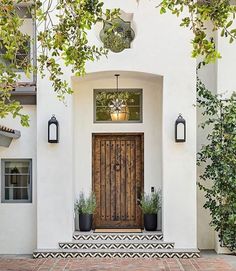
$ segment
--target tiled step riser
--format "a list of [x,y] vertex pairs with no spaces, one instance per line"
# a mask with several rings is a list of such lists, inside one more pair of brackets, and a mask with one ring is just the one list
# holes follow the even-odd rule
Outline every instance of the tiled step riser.
[[137,243],[139,244],[132,243],[128,243],[124,244],[120,243],[107,243],[103,242],[105,243],[86,243],[88,244],[82,243],[60,243],[59,246],[60,248],[65,249],[137,249],[173,249],[174,247],[174,243]]
[[174,249],[174,243],[163,242],[163,236],[161,232],[146,232],[134,234],[132,233],[98,233],[90,232],[84,233],[80,232],[76,232],[73,236],[74,241],[70,242],[63,242],[59,243],[60,248],[52,250],[36,250],[33,254],[33,258],[176,258],[189,258],[200,257],[199,251],[195,249],[190,249],[186,250],[182,249]]
[[161,235],[117,235],[119,234],[113,235],[101,235],[93,234],[89,235],[77,234],[79,235],[74,235],[73,238],[75,240],[88,240],[86,241],[92,240],[103,241],[110,240],[117,241],[115,240],[132,241],[140,240],[149,241],[158,241],[163,240],[163,235],[159,234]]
[[165,252],[157,252],[159,253],[151,252],[127,252],[129,253],[123,252],[112,252],[114,253],[106,252],[101,252],[97,253],[85,252],[76,253],[68,252],[69,253],[63,252],[58,253],[48,252],[49,253],[43,252],[35,252],[33,255],[34,258],[198,258],[200,257],[200,253],[196,252],[188,252],[184,253],[180,252],[169,252],[171,253]]

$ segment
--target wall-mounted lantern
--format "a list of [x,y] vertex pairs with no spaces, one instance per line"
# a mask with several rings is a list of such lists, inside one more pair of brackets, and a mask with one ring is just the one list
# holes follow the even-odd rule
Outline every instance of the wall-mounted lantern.
[[180,113],[177,119],[176,118],[175,127],[175,141],[178,142],[185,142],[186,140],[186,122],[184,118],[183,118],[181,114]]
[[48,142],[51,143],[58,143],[59,141],[59,123],[56,118],[54,114],[48,122]]

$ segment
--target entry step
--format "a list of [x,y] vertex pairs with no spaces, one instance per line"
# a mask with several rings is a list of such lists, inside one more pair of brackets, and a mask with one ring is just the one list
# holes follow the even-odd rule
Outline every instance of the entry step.
[[138,240],[150,240],[148,241],[155,240],[163,240],[163,236],[162,232],[156,231],[152,232],[148,232],[144,231],[140,233],[96,233],[92,231],[88,232],[80,232],[78,231],[74,233],[73,238],[75,240],[103,240],[101,241],[107,240],[111,240],[115,241],[122,240],[133,240],[131,241]]
[[141,250],[125,249],[119,249],[121,250],[113,249],[106,249],[108,250],[100,249],[70,249],[72,250],[64,249],[58,249],[54,250],[36,250],[32,253],[34,258],[200,258],[200,251],[197,249],[145,249]]
[[173,249],[174,247],[174,243],[160,241],[158,240],[151,240],[153,241],[145,240],[138,240],[134,241],[132,240],[116,240],[114,243],[114,240],[107,240],[103,241],[99,240],[78,240],[80,241],[66,242],[61,242],[59,243],[59,247],[63,249]]

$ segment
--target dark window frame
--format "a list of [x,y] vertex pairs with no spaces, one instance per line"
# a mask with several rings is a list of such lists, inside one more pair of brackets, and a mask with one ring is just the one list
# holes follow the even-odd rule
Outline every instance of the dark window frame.
[[[22,53],[23,49],[22,48],[17,52],[16,57],[18,57],[18,58],[22,56],[29,62],[33,61],[32,60],[32,47],[31,40],[27,40],[25,45],[23,46],[27,47],[27,51],[26,51]],[[7,66],[11,64],[11,62],[10,61],[3,58],[4,55],[6,50],[4,49],[6,48],[1,48],[0,51],[0,61],[6,65]],[[23,68],[21,67],[20,67],[15,70],[17,72],[23,72]]]
[[[37,50],[36,43],[37,39],[36,34],[36,22],[35,18],[33,18],[31,13],[30,12],[29,7],[33,4],[29,3],[24,3],[26,4],[16,4],[15,8],[17,13],[20,18],[25,19],[31,19],[32,23],[33,33],[32,37],[29,37],[29,40],[26,41],[25,47],[27,47],[27,51],[22,53],[21,54],[22,50],[21,48],[17,54],[18,57],[24,56],[23,57],[27,58],[28,62],[29,62],[33,63],[31,64],[36,67],[37,61]],[[4,52],[5,48],[2,48],[3,52],[2,53],[0,48],[0,61],[4,63],[6,65],[10,65],[10,61],[1,57],[5,54]],[[24,71],[22,67],[17,68],[19,69],[15,69],[15,71],[19,73]],[[36,79],[36,74],[34,71],[34,75]]]
[[[20,159],[15,158],[13,159],[1,159],[1,203],[32,203],[32,179],[33,181],[32,172],[32,159],[24,159],[18,158]],[[5,177],[6,173],[5,172],[5,163],[8,162],[29,162],[29,176],[30,180],[29,189],[29,199],[25,200],[6,200],[5,197],[5,186],[6,188]]]
[[140,119],[138,120],[117,121],[108,120],[104,120],[100,121],[96,119],[97,112],[96,97],[97,93],[102,92],[100,91],[109,92],[115,92],[118,90],[116,89],[107,89],[104,88],[100,89],[93,89],[93,122],[97,124],[101,123],[102,124],[108,123],[109,124],[122,124],[143,123],[143,89],[139,88],[124,88],[119,89],[119,92],[131,92],[140,91],[141,96],[140,97]]

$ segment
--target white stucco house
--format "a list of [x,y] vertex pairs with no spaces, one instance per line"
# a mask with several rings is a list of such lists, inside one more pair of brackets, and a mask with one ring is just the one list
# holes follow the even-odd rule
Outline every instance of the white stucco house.
[[[58,100],[48,79],[39,76],[28,79],[22,75],[22,82],[28,82],[14,92],[14,96],[24,104],[24,112],[30,115],[30,128],[25,128],[20,125],[19,120],[9,117],[0,120],[2,138],[19,131],[16,137],[0,146],[1,171],[0,228],[0,254],[31,254],[35,251],[34,257],[54,256],[58,253],[59,246],[73,254],[73,249],[68,245],[74,239],[73,244],[81,240],[89,244],[89,236],[96,236],[93,232],[83,236],[77,231],[78,223],[74,210],[74,202],[81,191],[88,193],[96,188],[96,175],[100,174],[99,180],[104,183],[98,188],[103,208],[98,214],[102,217],[104,211],[103,227],[119,228],[118,224],[110,222],[122,220],[127,225],[142,228],[142,220],[135,220],[137,206],[136,199],[138,192],[162,189],[162,207],[158,221],[158,232],[142,233],[138,236],[154,236],[154,240],[170,245],[170,251],[181,257],[181,252],[185,252],[184,256],[199,256],[198,249],[219,249],[215,234],[209,225],[210,218],[208,212],[203,209],[204,197],[196,185],[199,170],[196,166],[196,152],[204,141],[204,134],[197,128],[200,116],[194,106],[196,102],[196,60],[191,57],[191,32],[179,27],[179,19],[170,14],[160,15],[157,9],[155,1],[143,0],[138,4],[132,0],[121,1],[105,0],[105,7],[110,8],[119,7],[122,11],[123,20],[129,21],[135,35],[130,47],[118,53],[110,51],[108,58],[102,57],[99,61],[87,64],[87,76],[77,77],[64,68],[64,77],[71,82],[74,93],[66,97],[66,105]],[[201,70],[200,75],[205,84],[216,93],[227,90],[233,90],[236,85],[234,73],[236,60],[235,47],[216,35],[217,46],[224,58],[213,65],[209,65]],[[95,101],[100,93],[113,93],[117,90],[115,74],[119,74],[119,90],[128,92],[132,97],[126,107],[129,117],[117,121],[108,114],[104,116],[99,110],[103,107]],[[175,122],[180,112],[186,122],[186,142],[175,142]],[[59,124],[59,143],[48,143],[48,122],[54,114]],[[99,34],[103,25],[97,25],[89,35],[92,43],[102,45]],[[120,186],[122,171],[122,160],[133,162],[122,178],[127,183],[123,191]],[[32,20],[27,18],[21,31],[33,34]],[[101,159],[115,167],[115,174],[102,168]],[[151,252],[157,248],[157,253],[167,253],[168,246],[151,247]],[[113,199],[118,207],[113,210],[109,204]],[[130,218],[126,212],[122,206],[130,206]],[[117,234],[118,238],[130,238],[128,234]],[[139,185],[131,183],[137,181],[139,175]],[[133,186],[128,195],[126,190]],[[102,185],[109,189],[102,190]],[[6,131],[6,127],[14,130]],[[90,247],[89,253],[94,250]]]

